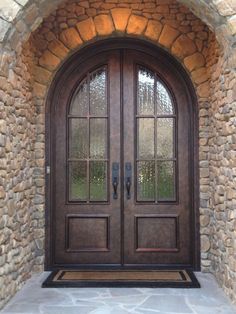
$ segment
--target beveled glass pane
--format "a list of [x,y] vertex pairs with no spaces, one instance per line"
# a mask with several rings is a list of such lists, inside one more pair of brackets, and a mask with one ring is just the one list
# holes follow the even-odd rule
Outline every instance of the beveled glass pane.
[[158,176],[157,187],[158,200],[175,200],[175,168],[174,170],[175,163],[171,161],[165,161],[163,162],[158,162],[157,167]]
[[88,88],[87,79],[84,79],[80,84],[78,90],[77,90],[75,95],[73,98],[70,108],[70,114],[72,115],[87,116],[89,109],[88,90]]
[[157,118],[157,158],[173,158],[174,150],[174,140],[173,136],[174,132],[173,118]]
[[140,201],[155,201],[155,162],[153,161],[143,161],[137,163],[137,200]]
[[106,162],[98,161],[91,161],[90,164],[90,201],[107,201],[107,164]]
[[174,114],[174,110],[173,106],[172,101],[166,88],[160,81],[157,81],[156,85],[156,89],[157,113],[159,115]]
[[153,159],[154,157],[154,119],[152,118],[139,118],[138,121],[138,158],[141,159]]
[[138,72],[138,114],[143,115],[154,114],[154,74],[146,69],[140,68]]
[[73,119],[69,119],[69,154],[70,158],[77,158],[81,159],[89,157],[88,156],[88,149],[89,149],[88,145],[89,141],[88,134],[88,121],[87,119],[79,118],[71,118]]
[[97,159],[102,159],[106,158],[107,154],[107,119],[97,118],[93,118],[95,119],[90,119],[90,158]]
[[105,69],[100,69],[90,74],[90,114],[93,115],[97,116],[106,115],[107,111],[107,106],[106,85],[106,73]]
[[69,165],[69,199],[72,200],[78,200],[85,201],[87,198],[88,193],[87,184],[87,165],[86,161],[80,161],[76,162],[70,162]]

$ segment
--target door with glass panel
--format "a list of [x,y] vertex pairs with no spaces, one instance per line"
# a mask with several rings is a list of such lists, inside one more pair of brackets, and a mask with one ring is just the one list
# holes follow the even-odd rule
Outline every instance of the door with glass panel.
[[62,87],[62,91],[55,114],[56,127],[55,142],[55,244],[55,264],[72,265],[168,265],[191,265],[190,215],[191,211],[190,187],[190,156],[188,148],[190,124],[187,95],[170,67],[152,56],[145,53],[127,49],[118,49],[98,54],[95,58],[89,58],[74,71],[66,85]]
[[101,54],[87,60],[71,74],[68,80],[62,87],[61,95],[56,106],[55,117],[56,124],[55,146],[55,196],[55,264],[119,264],[121,260],[120,238],[121,222],[120,159],[120,71],[120,51],[114,51]]
[[181,81],[177,79],[172,71],[171,65],[165,64],[152,56],[130,50],[124,52],[123,65],[123,82],[124,90],[123,94],[124,126],[124,180],[126,191],[124,198],[124,264],[191,265],[191,241],[190,222],[191,216],[190,167],[189,135],[190,125],[188,99]]

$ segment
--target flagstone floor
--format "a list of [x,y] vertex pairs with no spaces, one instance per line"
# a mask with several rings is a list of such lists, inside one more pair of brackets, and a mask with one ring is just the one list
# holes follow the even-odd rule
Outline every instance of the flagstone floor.
[[0,313],[9,314],[81,314],[124,314],[128,313],[139,314],[154,314],[154,313],[167,314],[236,314],[236,307],[230,303],[229,299],[225,295],[221,288],[219,288],[213,276],[209,274],[196,273],[202,287],[201,289],[185,289],[153,288],[72,288],[41,288],[41,284],[48,274],[46,272],[39,275],[34,275]]

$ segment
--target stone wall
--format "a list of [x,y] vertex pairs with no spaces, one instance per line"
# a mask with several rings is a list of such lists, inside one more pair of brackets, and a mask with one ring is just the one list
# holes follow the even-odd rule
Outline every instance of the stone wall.
[[30,77],[27,68],[24,55],[20,53],[14,63],[14,67],[10,69],[8,77],[0,76],[0,308],[16,291],[29,276],[33,267],[35,256],[37,252],[34,240],[34,230],[39,213],[36,213],[36,209],[34,204],[35,186],[33,179],[33,175],[35,170],[35,106],[32,97],[32,89]]
[[[235,38],[235,4],[230,0],[199,1],[149,0],[110,0],[70,1],[65,4],[62,0],[41,1],[13,0],[2,0],[0,4],[0,40],[1,44],[0,75],[0,213],[2,213],[0,221],[0,288],[0,308],[15,292],[33,271],[43,270],[44,216],[44,176],[45,100],[50,83],[59,66],[71,53],[89,43],[104,38],[119,36],[137,36],[164,48],[177,58],[189,74],[195,87],[198,99],[200,127],[199,137],[200,151],[200,207],[202,270],[213,272],[230,297],[236,301],[236,260],[235,231],[236,227],[235,152],[236,138],[235,133],[235,69],[236,63],[233,45]],[[217,37],[221,44],[220,48],[213,34],[206,25],[179,2],[185,3],[213,29],[217,30]]]

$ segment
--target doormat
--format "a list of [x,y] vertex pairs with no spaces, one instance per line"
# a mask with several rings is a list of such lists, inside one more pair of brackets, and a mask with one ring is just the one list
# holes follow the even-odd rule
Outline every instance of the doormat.
[[43,282],[42,287],[108,287],[150,287],[155,288],[159,287],[168,288],[200,288],[200,284],[192,271],[188,270],[98,270],[58,270],[52,272],[47,279]]

